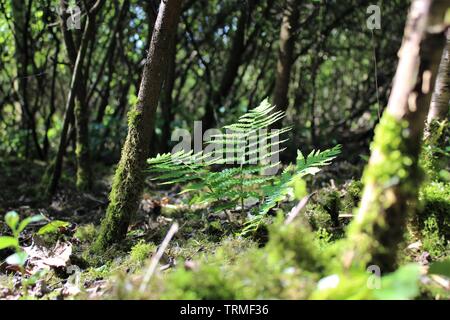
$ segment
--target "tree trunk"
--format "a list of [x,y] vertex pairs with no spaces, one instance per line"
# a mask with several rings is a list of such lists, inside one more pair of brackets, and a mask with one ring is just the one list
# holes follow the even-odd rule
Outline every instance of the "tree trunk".
[[440,63],[438,75],[436,80],[435,89],[432,98],[429,112],[427,122],[430,123],[434,120],[443,120],[447,119],[449,110],[450,96],[450,29],[447,32],[447,41],[445,49]]
[[171,125],[173,121],[174,117],[174,113],[172,109],[173,101],[173,90],[175,82],[175,76],[176,54],[176,37],[174,37],[170,47],[170,52],[169,56],[168,69],[164,83],[162,96],[161,103],[161,109],[163,121],[162,128],[160,152],[162,153],[169,152],[170,141],[171,135]]
[[448,118],[450,94],[450,67],[449,62],[450,32],[448,29],[447,34],[447,43],[442,56],[437,77],[434,91],[431,102],[426,124],[424,141],[421,157],[421,164],[428,176],[432,180],[439,180],[440,171],[445,165],[445,158],[439,150],[445,149],[448,126]]
[[[90,178],[90,170],[86,169],[86,162],[89,168],[88,148],[87,115],[81,107],[82,103],[77,106],[77,110],[75,110],[75,96],[86,97],[86,92],[83,90],[84,82],[82,70],[84,61],[89,43],[90,35],[94,29],[93,19],[96,13],[101,7],[106,0],[98,0],[92,8],[88,16],[74,67],[69,94],[67,100],[60,140],[56,157],[52,170],[52,175],[47,190],[47,194],[50,198],[55,194],[62,171],[63,160],[67,142],[67,135],[70,123],[73,117],[75,111],[77,126],[76,124],[77,142],[76,146],[77,162],[77,186],[83,188],[85,184]],[[74,53],[68,48],[69,56]],[[83,98],[79,100],[85,101]]]
[[243,5],[232,42],[231,47],[225,67],[224,71],[221,78],[218,90],[214,91],[208,100],[205,106],[205,113],[202,120],[203,124],[203,129],[206,130],[213,127],[218,123],[215,115],[215,110],[222,106],[224,98],[226,98],[230,91],[237,75],[242,59],[243,54],[245,50],[245,36],[248,25],[249,18],[253,10],[256,3],[254,0],[248,0],[245,5]]
[[[293,0],[287,0],[284,9],[280,33],[278,59],[277,65],[275,86],[273,98],[273,104],[281,111],[286,111],[288,106],[288,94],[291,71],[294,57],[295,39],[295,35],[297,31],[299,22],[299,1]],[[281,123],[277,123],[275,127],[280,127]]]
[[415,211],[418,191],[421,178],[418,162],[423,130],[430,103],[439,63],[445,43],[443,16],[450,4],[449,0],[436,1],[426,0],[414,0],[407,21],[402,45],[399,54],[399,61],[388,105],[379,124],[375,130],[375,136],[371,148],[371,157],[363,175],[364,191],[357,215],[349,228],[348,244],[351,248],[344,257],[346,267],[353,266],[364,268],[368,263],[378,265],[384,273],[394,270],[396,266],[397,248],[404,236],[406,218]]
[[107,79],[104,85],[103,92],[96,117],[96,123],[101,124],[105,114],[106,108],[108,105],[111,92],[111,85],[115,69],[115,60],[117,43],[120,42],[123,32],[124,25],[128,12],[129,14],[130,0],[124,0],[117,17],[117,21],[111,36],[106,55],[105,56],[100,67],[96,80],[92,86],[87,99],[88,103],[90,103],[92,96],[96,90],[99,83],[103,77],[104,72],[107,67],[108,70]]
[[[28,70],[32,61],[32,52],[30,48],[30,32],[29,32],[33,0],[24,1],[22,0],[12,0],[11,3],[15,38],[15,57],[17,64],[17,87],[18,99],[21,110],[21,120],[23,128],[27,131],[26,142],[27,146],[31,134],[32,141],[36,150],[37,155],[42,161],[45,158],[44,153],[40,145],[38,137],[37,126],[35,118],[35,112],[30,104],[29,96],[31,91],[30,78]],[[28,148],[26,148],[26,156],[29,156]]]
[[117,167],[110,195],[110,201],[105,218],[102,222],[100,233],[95,244],[95,250],[100,251],[105,249],[110,245],[124,238],[126,235],[131,216],[136,212],[144,185],[144,175],[143,171],[150,149],[150,144],[154,127],[155,115],[162,84],[167,67],[170,44],[176,31],[177,24],[181,11],[181,0],[167,0],[161,2],[148,54],[144,68],[138,98],[138,103],[129,113],[127,137],[122,152],[121,159]]
[[[80,67],[80,80],[75,87],[77,98],[78,96],[78,101],[75,105],[74,111],[76,135],[76,147],[75,152],[77,168],[76,169],[76,186],[79,191],[87,191],[91,189],[93,181],[90,160],[89,133],[89,109],[87,95],[87,78],[89,75],[89,69],[87,67],[83,77],[83,71],[84,59],[82,59]],[[105,2],[105,0],[98,0],[94,13],[92,9],[95,5],[91,8],[85,8],[90,11],[88,14],[86,39],[83,38],[81,47],[85,41],[86,45],[86,48],[95,41],[96,25],[96,16],[99,11]],[[91,60],[89,56],[88,62]]]

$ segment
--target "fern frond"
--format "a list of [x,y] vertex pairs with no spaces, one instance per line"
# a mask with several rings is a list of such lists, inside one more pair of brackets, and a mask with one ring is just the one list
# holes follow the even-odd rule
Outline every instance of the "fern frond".
[[260,210],[260,214],[265,214],[283,200],[291,190],[292,182],[296,179],[301,178],[307,175],[314,175],[320,171],[321,171],[321,167],[331,164],[331,161],[339,155],[341,151],[341,146],[339,145],[321,152],[320,150],[316,151],[313,151],[305,158],[299,150],[294,173],[290,171],[293,169],[289,166],[282,174],[278,182],[273,186],[267,186],[264,190],[266,197],[265,201]]
[[[151,178],[164,184],[185,183],[189,184],[182,192],[194,192],[197,196],[191,201],[210,204],[218,208],[230,208],[242,204],[244,199],[251,197],[260,199],[267,195],[266,202],[262,208],[263,212],[266,212],[284,198],[286,194],[284,187],[293,173],[285,171],[280,178],[264,175],[268,170],[278,167],[280,163],[271,163],[272,157],[285,150],[281,146],[286,140],[279,140],[274,138],[291,130],[289,127],[269,132],[270,127],[285,116],[284,112],[276,110],[266,99],[260,105],[241,116],[236,123],[224,127],[224,133],[213,135],[206,143],[211,151],[195,154],[181,151],[171,154],[162,154],[148,160],[149,169],[146,171],[151,174]],[[212,172],[209,166],[218,165],[227,165],[231,163],[236,166],[223,169],[219,172]],[[320,159],[321,152],[314,154],[313,164],[317,162],[317,166],[325,165],[327,159]],[[311,166],[305,158],[305,167]],[[271,187],[263,187],[269,183]]]

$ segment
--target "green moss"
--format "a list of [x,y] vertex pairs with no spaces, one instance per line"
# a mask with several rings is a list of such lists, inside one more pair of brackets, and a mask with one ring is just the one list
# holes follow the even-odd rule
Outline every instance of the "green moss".
[[[314,245],[314,241],[306,243],[304,234],[298,230],[298,225],[293,225],[282,227],[279,221],[277,227],[271,228],[271,239],[266,247],[258,249],[253,246],[242,250],[237,250],[235,239],[218,248],[214,256],[205,256],[198,262],[198,266],[194,270],[178,269],[161,282],[154,284],[156,287],[165,286],[159,296],[165,299],[273,299],[277,298],[286,299],[304,299],[313,289],[315,277],[312,273],[307,272],[301,266],[312,269],[317,267],[316,256],[306,252]],[[283,242],[279,243],[281,238],[285,238]],[[301,255],[305,259],[300,259]]]
[[[99,252],[103,251],[111,244],[122,239],[125,234],[126,234],[128,223],[131,217],[127,217],[127,212],[128,214],[130,204],[121,192],[122,181],[126,176],[125,164],[121,160],[113,178],[112,189],[110,195],[110,201],[105,218],[102,222],[100,231],[93,248],[94,251]],[[132,184],[127,187],[133,188]]]
[[306,205],[305,215],[307,218],[308,222],[313,230],[316,231],[320,229],[321,228],[330,229],[332,226],[331,218],[328,212],[324,209],[322,205],[315,203],[308,203],[307,207]]
[[[305,299],[314,290],[315,284],[319,277],[317,273],[324,268],[325,263],[321,258],[321,252],[314,233],[309,230],[307,224],[298,219],[288,225],[284,225],[284,220],[280,215],[274,225],[270,227],[270,240],[264,248],[257,248],[256,243],[243,238],[228,238],[219,245],[208,246],[205,253],[197,253],[194,260],[190,262],[189,267],[182,261],[178,261],[177,267],[166,274],[160,273],[152,280],[150,288],[142,295],[136,288],[141,281],[132,282],[129,277],[120,276],[117,282],[113,298],[166,299]],[[197,252],[203,245],[192,240],[188,246],[193,246],[192,251]]]
[[351,182],[345,185],[344,184],[344,189],[345,193],[344,198],[342,202],[342,210],[346,213],[352,213],[353,209],[357,208],[359,203],[361,199],[361,195],[363,187],[363,185],[361,181],[357,180],[352,180]]
[[100,252],[93,250],[92,246],[87,247],[82,254],[82,258],[87,262],[89,266],[99,267],[115,259],[124,257],[128,249],[124,247],[124,245],[115,244],[108,247],[107,249]]
[[78,227],[74,235],[74,236],[82,242],[86,242],[91,243],[93,242],[97,233],[96,227],[92,224],[89,224]]
[[371,159],[364,172],[362,180],[365,186],[363,198],[356,217],[348,228],[349,239],[348,243],[352,257],[352,264],[363,269],[368,262],[375,263],[385,270],[394,270],[396,263],[396,254],[398,245],[403,239],[405,223],[409,213],[414,210],[420,176],[414,156],[414,152],[408,146],[409,129],[407,121],[398,120],[388,113],[385,113],[375,131],[375,137],[371,147]]
[[92,179],[90,169],[88,169],[89,164],[81,163],[89,160],[85,160],[87,159],[89,152],[87,147],[79,143],[77,143],[75,152],[77,160],[76,181],[76,186],[79,191],[89,191],[92,184]]
[[323,266],[323,262],[321,254],[313,232],[311,232],[305,222],[300,219],[296,219],[291,223],[287,225],[278,220],[274,225],[269,227],[269,241],[265,249],[270,252],[271,256],[275,259],[292,259],[297,265],[306,270],[317,271],[321,270]]
[[413,164],[413,160],[408,154],[405,143],[405,139],[409,136],[408,122],[397,120],[392,116],[386,113],[375,130],[375,137],[371,149],[373,155],[369,164],[364,172],[362,181],[364,185],[375,184],[380,186],[380,188],[387,188],[393,185],[401,185],[403,189],[412,189],[411,182],[404,185],[400,182],[407,182],[412,173],[410,170]]
[[341,196],[338,190],[334,189],[323,189],[319,194],[319,202],[327,213],[329,214],[333,227],[339,226],[339,215],[341,208]]
[[106,216],[102,223],[99,235],[92,250],[100,252],[107,248],[112,244],[124,239],[127,233],[128,226],[132,217],[137,210],[140,197],[143,190],[145,177],[142,171],[144,169],[150,143],[151,123],[144,121],[143,113],[134,108],[128,114],[129,125],[127,137],[122,150],[121,158],[115,173],[109,198],[110,202],[107,211]]
[[448,242],[444,237],[440,235],[440,229],[438,223],[434,217],[429,217],[424,223],[424,227],[422,233],[423,249],[428,252],[434,257],[439,257],[444,254],[449,247]]
[[420,164],[430,180],[435,181],[439,181],[440,177],[439,173],[445,166],[448,161],[448,156],[444,150],[446,141],[448,138],[448,134],[449,126],[448,121],[444,120],[444,121],[433,120],[429,125],[428,123],[425,133],[425,137],[420,158]]
[[143,114],[136,109],[137,108],[133,108],[129,110],[127,114],[128,122],[128,127],[131,128],[135,128],[137,123],[139,119],[142,115]]
[[327,248],[331,243],[333,238],[333,234],[329,233],[325,228],[320,228],[316,233],[315,235],[316,241],[317,242],[320,249],[323,250]]
[[450,184],[444,183],[433,182],[422,187],[419,198],[421,203],[421,207],[417,216],[417,225],[422,237],[424,249],[430,252],[433,256],[437,257],[441,255],[447,250],[449,249],[450,233]]
[[230,283],[221,269],[213,265],[203,264],[200,270],[193,272],[183,269],[179,269],[170,276],[167,280],[167,286],[161,295],[161,299],[188,299],[197,300],[212,299],[216,300],[225,299],[236,299],[236,293],[233,288],[233,284]]
[[89,136],[89,129],[88,124],[89,120],[88,115],[88,110],[85,110],[88,105],[82,104],[77,101],[74,110],[76,126],[76,145],[75,152],[77,165],[76,170],[76,186],[79,191],[89,191],[92,187],[92,173],[90,165]]
[[146,243],[146,242],[142,240],[132,247],[129,259],[132,263],[140,265],[144,264],[144,263],[151,255],[151,253],[155,252],[156,248],[155,244],[150,243]]

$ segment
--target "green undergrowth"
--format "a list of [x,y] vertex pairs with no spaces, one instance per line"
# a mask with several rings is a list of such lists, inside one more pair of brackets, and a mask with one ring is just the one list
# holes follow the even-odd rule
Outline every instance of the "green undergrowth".
[[239,237],[229,237],[225,239],[212,250],[206,250],[191,260],[181,258],[173,268],[155,275],[150,284],[144,291],[140,290],[143,271],[130,276],[123,273],[116,274],[106,297],[113,299],[291,299],[412,299],[419,295],[421,289],[419,285],[420,267],[415,264],[407,264],[396,271],[380,278],[365,270],[352,269],[344,271],[336,264],[330,263],[337,243],[332,241],[324,241],[321,232],[313,232],[305,219],[298,218],[289,224],[285,223],[284,217],[278,216],[275,221],[269,228],[269,242],[261,249],[252,240]]
[[[161,228],[149,238],[143,239],[130,246],[128,251],[112,250],[101,257],[97,255],[84,255],[93,264],[84,274],[84,279],[113,279],[109,293],[111,298],[130,299],[256,299],[265,298],[304,299],[310,297],[315,290],[317,282],[331,271],[328,250],[336,240],[342,238],[349,218],[341,218],[340,214],[347,214],[353,210],[359,200],[360,182],[350,181],[341,188],[323,188],[312,197],[302,216],[287,226],[284,222],[283,210],[278,210],[278,216],[267,216],[259,229],[245,237],[239,236],[239,231],[242,226],[237,222],[230,222],[227,215],[210,214],[206,211],[170,211],[170,218],[179,221],[181,228],[166,251],[159,265],[171,265],[169,269],[156,277],[151,283],[151,288],[144,293],[139,292],[139,278],[144,272],[157,248],[155,244],[160,244],[168,230],[168,226]],[[85,226],[77,231],[78,237],[89,243],[95,238],[95,229],[91,226]]]
[[[139,291],[143,276],[148,269],[150,262],[171,224],[166,224],[150,237],[132,238],[140,233],[131,232],[121,247],[112,248],[101,257],[92,255],[88,249],[96,235],[96,228],[89,224],[78,228],[75,234],[85,248],[84,255],[91,265],[83,270],[81,277],[83,283],[93,283],[99,280],[106,280],[107,288],[101,299],[402,299],[446,297],[446,292],[434,284],[424,285],[419,282],[419,268],[417,264],[408,264],[415,259],[405,251],[400,268],[396,272],[377,278],[366,270],[351,269],[344,271],[341,266],[345,237],[345,231],[360,198],[361,184],[355,181],[350,181],[339,187],[328,187],[318,190],[311,199],[304,212],[291,223],[287,225],[281,209],[277,217],[268,216],[264,224],[266,241],[262,243],[256,234],[245,237],[238,236],[239,225],[232,227],[225,217],[219,218],[204,211],[171,211],[170,218],[179,221],[180,230],[171,241],[159,264],[165,271],[156,272],[145,291]],[[445,257],[441,241],[445,231],[428,221],[432,217],[433,221],[448,219],[448,186],[440,183],[432,183],[423,187],[421,193],[422,208],[420,218],[426,213],[427,220],[422,222],[423,248],[433,254],[440,253],[440,259]],[[91,297],[84,289],[78,298]]]
[[[160,217],[153,217],[145,229],[140,226],[149,219],[146,215],[136,218],[125,240],[100,254],[93,254],[90,249],[98,233],[98,227],[90,223],[78,226],[72,237],[76,239],[71,263],[80,267],[80,294],[69,298],[134,299],[384,299],[443,298],[449,295],[434,283],[419,285],[419,270],[417,264],[410,264],[418,254],[413,257],[407,249],[403,253],[401,267],[394,273],[384,275],[379,279],[366,270],[353,269],[343,270],[342,265],[346,230],[360,199],[362,187],[360,181],[349,181],[336,187],[325,187],[314,192],[304,210],[291,224],[285,224],[285,214],[298,200],[283,203],[277,211],[265,217],[260,229],[244,237],[239,235],[244,219],[234,219],[230,222],[228,215],[208,212],[208,208],[167,210],[163,208]],[[434,182],[423,186],[420,193],[421,209],[417,217],[423,247],[421,250],[429,252],[435,261],[448,258],[448,236],[449,188],[448,184]],[[173,221],[179,222],[180,229],[171,241],[158,264],[162,270],[156,272],[145,291],[140,291],[143,277]],[[52,273],[46,276],[51,284],[69,280],[66,275]],[[106,283],[106,290],[99,296],[92,296],[88,288],[96,287],[97,283]],[[13,277],[3,275],[0,282],[3,287],[13,288]],[[52,299],[57,295],[53,292],[46,295],[41,299]],[[416,240],[411,238],[408,243]]]
[[432,182],[422,187],[419,197],[421,203],[421,207],[417,217],[419,230],[421,231],[421,235],[424,248],[427,251],[433,256],[437,258],[447,255],[448,256],[450,252],[450,183]]

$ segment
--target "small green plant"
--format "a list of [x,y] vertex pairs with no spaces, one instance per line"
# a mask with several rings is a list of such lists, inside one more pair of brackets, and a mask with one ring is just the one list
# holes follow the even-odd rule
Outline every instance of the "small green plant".
[[38,230],[37,234],[42,236],[44,235],[48,235],[57,234],[60,230],[61,229],[68,227],[70,224],[69,222],[59,220],[55,220],[50,222],[49,223],[42,227]]
[[424,249],[430,253],[434,257],[438,257],[446,251],[447,242],[444,237],[439,234],[439,227],[437,222],[434,217],[429,217],[424,223],[424,228],[422,231],[423,245]]
[[0,236],[0,250],[2,249],[11,248],[15,250],[15,253],[6,258],[6,262],[11,265],[15,265],[21,267],[25,264],[27,258],[27,254],[21,247],[19,243],[19,238],[22,231],[31,223],[40,221],[44,219],[43,215],[38,215],[27,218],[21,221],[20,220],[18,213],[14,211],[11,211],[6,214],[4,219],[6,223],[11,230],[13,236]]
[[[252,208],[253,217],[244,231],[254,230],[258,226],[262,216],[267,213],[288,195],[293,188],[293,184],[306,175],[313,175],[320,171],[320,167],[328,165],[340,152],[340,145],[324,151],[315,150],[305,157],[299,150],[296,165],[289,165],[280,176],[267,173],[279,166],[279,162],[268,161],[275,155],[284,150],[279,147],[286,140],[273,139],[289,131],[291,128],[283,128],[270,133],[267,129],[285,116],[284,112],[278,111],[265,100],[256,108],[241,116],[237,123],[224,127],[225,133],[213,135],[203,153],[194,154],[190,152],[181,151],[171,154],[164,154],[148,160],[149,172],[154,175],[153,179],[162,181],[162,184],[188,183],[188,187],[182,191],[195,193],[193,202],[211,205],[214,212],[239,209],[244,214],[245,199],[256,199],[259,205]],[[227,167],[215,172],[212,168],[224,166],[231,163],[235,166]],[[225,144],[227,158],[222,158]]]
[[[0,250],[4,249],[11,248],[16,252],[5,259],[6,263],[13,266],[17,266],[22,274],[25,275],[25,271],[24,266],[28,257],[27,253],[24,251],[20,245],[19,240],[20,235],[30,223],[41,221],[45,218],[41,215],[37,215],[26,218],[21,221],[20,220],[18,213],[14,211],[11,211],[6,214],[4,219],[6,224],[11,229],[12,236],[0,236]],[[36,277],[31,277],[27,282],[22,276],[22,282],[25,293],[27,292],[27,288],[31,283],[36,281],[39,275],[34,276]]]

